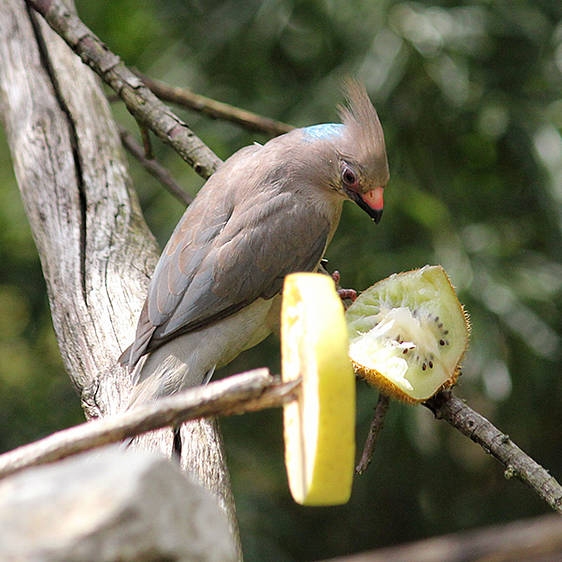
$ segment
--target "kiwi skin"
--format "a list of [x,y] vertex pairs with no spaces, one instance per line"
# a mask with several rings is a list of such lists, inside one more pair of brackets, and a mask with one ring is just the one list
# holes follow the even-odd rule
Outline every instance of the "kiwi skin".
[[[387,396],[412,405],[418,404],[424,402],[442,390],[449,388],[456,384],[458,378],[461,372],[461,363],[468,346],[471,329],[469,314],[465,309],[456,296],[456,291],[448,275],[442,266],[433,266],[438,268],[442,271],[456,299],[460,311],[463,317],[466,328],[467,334],[464,347],[453,372],[449,378],[439,387],[435,391],[433,395],[425,398],[419,399],[410,396],[376,369],[368,368],[358,363],[352,359],[353,368],[356,374],[367,381],[371,385],[376,387],[382,393]],[[414,270],[397,274],[396,277],[417,272],[424,268],[420,268]]]
[[[371,385],[375,387],[383,394],[389,397],[408,404],[414,405],[428,401],[430,397],[418,400],[408,395],[401,389],[378,371],[374,369],[368,369],[352,360],[353,367],[356,374],[365,380]],[[452,387],[456,382],[461,372],[460,359],[459,364],[451,377],[442,384],[435,392],[433,396],[442,390]]]

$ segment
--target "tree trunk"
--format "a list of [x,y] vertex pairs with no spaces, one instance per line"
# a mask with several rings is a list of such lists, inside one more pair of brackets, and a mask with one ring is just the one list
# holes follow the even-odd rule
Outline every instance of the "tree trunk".
[[[40,258],[48,292],[53,323],[66,369],[79,394],[87,419],[104,416],[125,408],[131,388],[130,376],[115,363],[122,350],[132,341],[136,322],[158,254],[154,239],[144,221],[136,195],[133,191],[117,129],[98,79],[48,26],[20,0],[2,0],[0,8],[0,111],[10,147],[16,177]],[[193,422],[181,431],[182,438],[190,440],[182,444],[182,466],[196,474],[204,485],[214,492],[229,518],[234,537],[237,533],[233,499],[218,426],[212,421]],[[152,449],[169,458],[173,453],[172,430],[163,430],[139,440],[139,447]]]

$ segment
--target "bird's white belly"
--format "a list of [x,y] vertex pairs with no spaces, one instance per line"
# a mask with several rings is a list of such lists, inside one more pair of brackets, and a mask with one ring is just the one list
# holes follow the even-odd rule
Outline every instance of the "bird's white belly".
[[139,402],[144,402],[162,396],[173,394],[183,389],[201,384],[207,372],[214,367],[220,367],[227,364],[243,351],[259,343],[271,333],[271,327],[268,316],[277,309],[279,296],[269,300],[259,299],[238,312],[205,328],[177,337],[158,348],[138,364],[135,375],[137,379],[129,405]]

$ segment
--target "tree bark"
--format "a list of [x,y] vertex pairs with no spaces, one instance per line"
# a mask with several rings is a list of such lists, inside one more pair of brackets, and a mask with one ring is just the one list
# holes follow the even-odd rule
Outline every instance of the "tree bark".
[[[132,340],[136,322],[159,251],[145,222],[129,176],[117,129],[98,79],[71,51],[68,47],[23,0],[4,0],[0,7],[0,111],[10,147],[16,177],[38,251],[46,283],[54,326],[65,367],[79,395],[87,418],[97,418],[118,412],[126,406],[131,387],[130,376],[115,363],[121,352]],[[232,495],[219,432],[215,422],[203,421],[189,424],[190,439],[198,442],[185,444],[183,466],[189,467],[216,496],[227,513],[235,537],[237,532]],[[139,446],[155,450],[167,457],[172,457],[172,431],[167,429],[153,434],[150,439],[141,440]]]

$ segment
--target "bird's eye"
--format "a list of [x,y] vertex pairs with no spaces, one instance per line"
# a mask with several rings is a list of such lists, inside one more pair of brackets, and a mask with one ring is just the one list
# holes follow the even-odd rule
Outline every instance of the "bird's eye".
[[354,187],[358,184],[358,179],[357,175],[353,169],[347,165],[344,165],[342,169],[341,177],[344,184],[349,187]]

